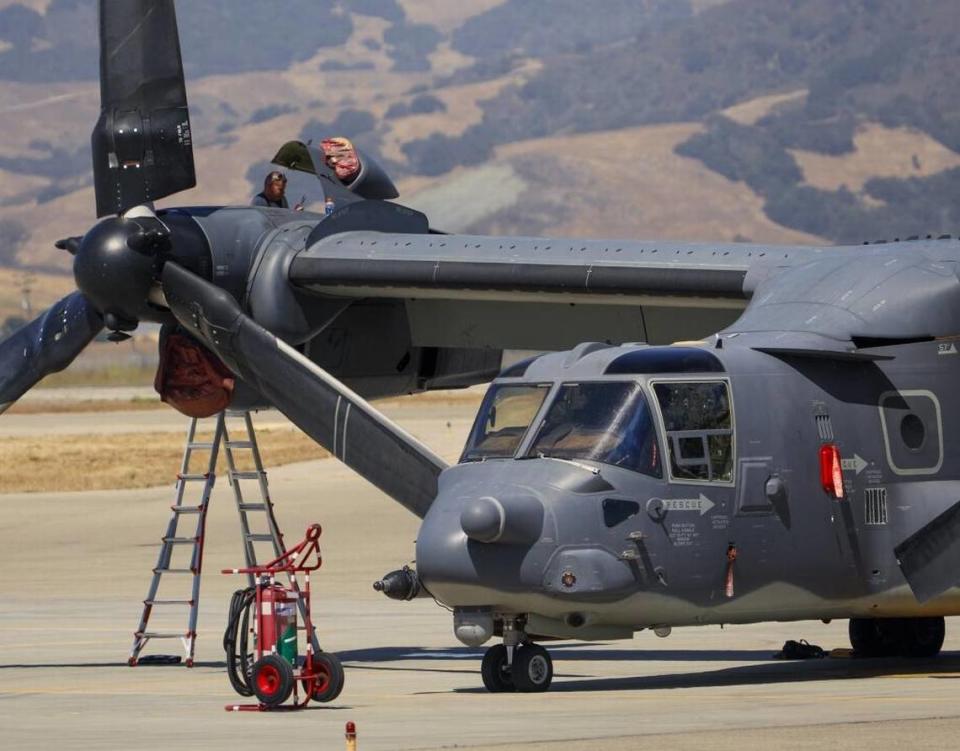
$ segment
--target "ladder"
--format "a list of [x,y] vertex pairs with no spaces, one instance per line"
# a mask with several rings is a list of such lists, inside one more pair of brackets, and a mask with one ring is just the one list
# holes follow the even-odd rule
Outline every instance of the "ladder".
[[[226,411],[217,414],[212,440],[197,441],[198,426],[203,418],[193,418],[188,426],[183,457],[175,488],[175,499],[165,533],[161,540],[161,548],[128,659],[129,666],[137,665],[146,646],[152,639],[179,639],[183,648],[186,667],[193,667],[194,660],[206,519],[210,498],[216,479],[216,469],[222,446],[227,462],[228,475],[240,521],[246,568],[258,566],[257,548],[269,547],[268,561],[284,553],[283,539],[276,519],[250,413],[246,411]],[[186,631],[149,631],[148,624],[154,609],[159,607],[188,608]],[[191,576],[190,599],[158,599],[162,576],[166,574]],[[196,516],[194,536],[184,536],[178,528],[184,516]],[[196,451],[210,452],[205,472],[192,471]],[[175,562],[177,546],[190,547],[189,563]],[[195,504],[185,503],[191,488],[197,488],[199,498]],[[251,521],[251,514],[264,514],[260,532]],[[253,470],[239,468],[245,451],[253,466]],[[232,433],[229,422],[232,418],[242,420]],[[315,630],[310,636],[315,648],[319,651]],[[164,661],[179,659],[166,656],[157,656]],[[254,586],[254,577],[249,574],[249,585]],[[242,432],[243,438],[233,438]],[[293,588],[299,590],[294,581]]]

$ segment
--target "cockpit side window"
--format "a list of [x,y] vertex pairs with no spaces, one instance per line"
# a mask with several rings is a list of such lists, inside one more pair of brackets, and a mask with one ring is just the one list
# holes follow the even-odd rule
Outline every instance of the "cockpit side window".
[[718,380],[707,382],[660,382],[653,385],[663,419],[670,456],[671,477],[675,480],[730,483],[733,478],[733,431],[730,396],[727,382]]
[[634,381],[562,383],[550,405],[528,453],[528,457],[548,457],[566,459],[584,459],[621,467],[659,478],[662,474],[659,452],[653,420],[641,385]]
[[513,456],[523,437],[540,408],[550,388],[550,384],[493,384],[486,394],[469,437],[460,462],[475,461],[490,458],[507,458]]

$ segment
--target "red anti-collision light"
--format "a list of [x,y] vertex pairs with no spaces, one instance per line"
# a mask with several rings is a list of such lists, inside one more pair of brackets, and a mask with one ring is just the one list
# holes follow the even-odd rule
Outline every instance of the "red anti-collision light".
[[820,448],[820,475],[822,488],[834,499],[844,499],[844,490],[840,452],[835,444],[823,444]]

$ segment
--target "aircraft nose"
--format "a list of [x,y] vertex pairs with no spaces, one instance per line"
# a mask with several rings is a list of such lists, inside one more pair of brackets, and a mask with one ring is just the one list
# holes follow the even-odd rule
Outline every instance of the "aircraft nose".
[[538,587],[546,560],[554,546],[555,533],[542,501],[524,489],[491,480],[482,484],[471,481],[468,488],[452,484],[441,491],[425,518],[417,537],[417,571],[425,587],[438,599],[452,605],[489,602],[495,594],[521,587]]
[[531,544],[538,540],[542,531],[544,511],[542,503],[536,497],[525,495],[509,495],[500,499],[490,496],[478,497],[467,502],[460,515],[460,527],[469,539],[480,543]]

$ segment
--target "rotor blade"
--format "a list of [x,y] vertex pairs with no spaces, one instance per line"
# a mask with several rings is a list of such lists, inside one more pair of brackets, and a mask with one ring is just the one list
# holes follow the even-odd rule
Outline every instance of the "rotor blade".
[[42,378],[68,366],[103,327],[101,318],[89,301],[79,292],[75,292],[62,299],[41,315],[0,343],[0,414]]
[[443,460],[328,373],[245,315],[231,295],[172,262],[167,262],[162,273],[163,290],[168,304],[178,321],[210,347],[226,365],[262,394],[301,429],[348,466],[418,516],[423,517],[436,496],[438,475],[447,465]]
[[189,117],[175,12],[173,0],[100,0],[100,58],[101,114],[92,134],[92,148],[97,215],[120,214],[131,208],[195,186],[196,182]]

